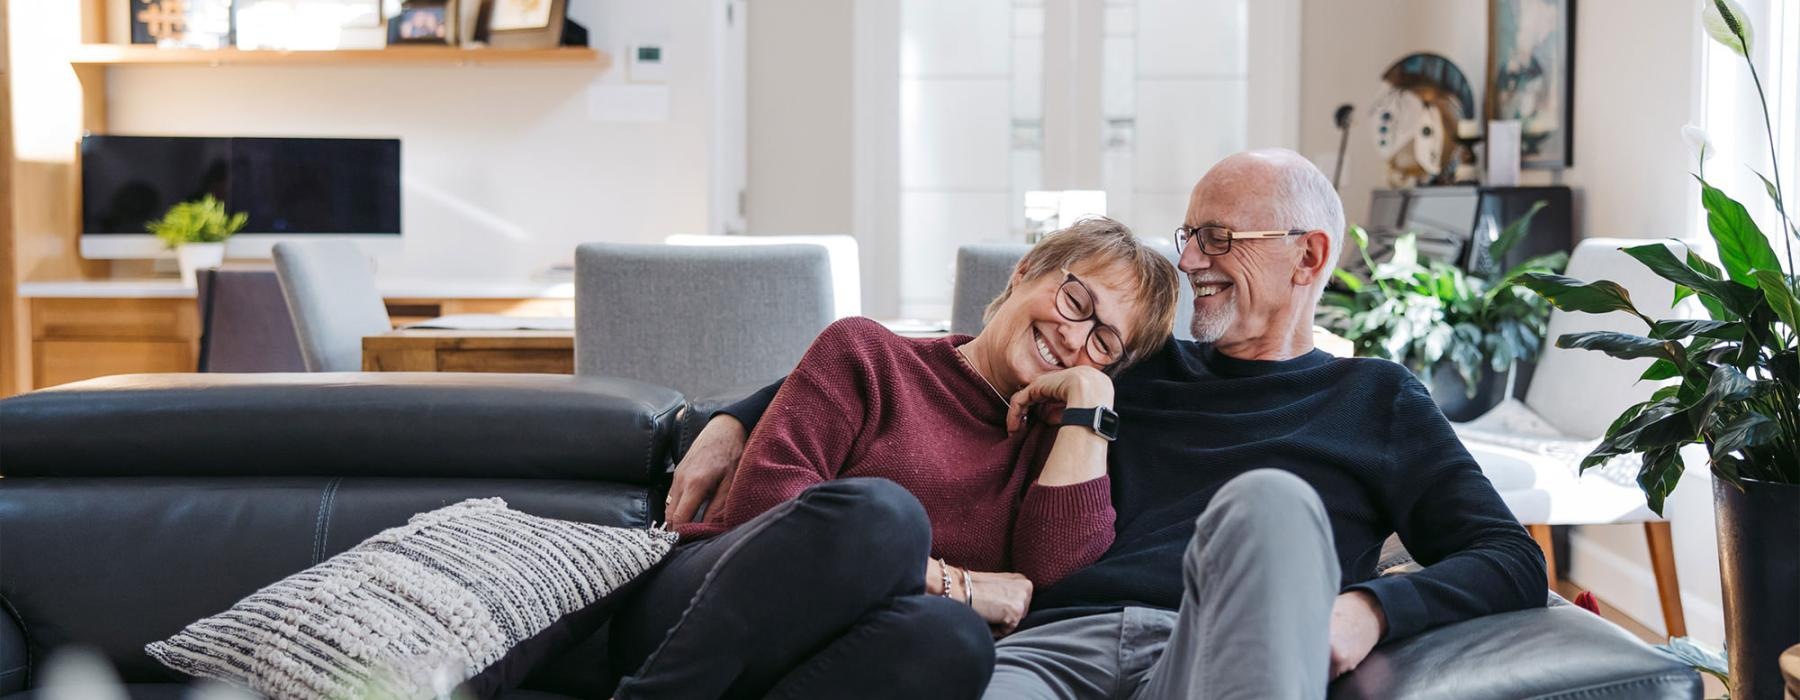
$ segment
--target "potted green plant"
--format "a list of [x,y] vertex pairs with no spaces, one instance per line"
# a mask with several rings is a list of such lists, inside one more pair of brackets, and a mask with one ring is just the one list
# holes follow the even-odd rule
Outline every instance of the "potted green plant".
[[[1396,240],[1389,260],[1378,264],[1369,258],[1367,232],[1353,225],[1348,230],[1370,272],[1367,279],[1342,269],[1334,273],[1342,290],[1329,290],[1321,301],[1317,322],[1354,343],[1357,355],[1389,359],[1407,366],[1428,386],[1447,417],[1459,421],[1472,420],[1504,399],[1507,378],[1518,363],[1535,360],[1540,348],[1550,310],[1544,299],[1511,283],[1524,273],[1558,271],[1568,262],[1565,252],[1536,257],[1503,272],[1491,267],[1470,274],[1451,264],[1419,258],[1415,236],[1409,233]],[[1486,260],[1500,260],[1528,233],[1532,218],[1545,204],[1541,201],[1487,244]]]
[[223,203],[209,194],[197,200],[175,204],[160,218],[148,224],[147,229],[164,243],[165,247],[176,251],[182,280],[187,286],[195,286],[195,270],[222,265],[225,249],[225,240],[242,228],[247,220],[247,213],[228,214]]
[[[1594,313],[1623,312],[1638,316],[1647,326],[1643,335],[1608,332],[1569,334],[1555,340],[1559,347],[1594,349],[1619,358],[1656,358],[1644,375],[1645,380],[1677,380],[1620,415],[1582,465],[1584,469],[1620,455],[1641,455],[1638,479],[1650,507],[1658,513],[1686,467],[1679,453],[1684,444],[1704,443],[1715,477],[1714,492],[1733,697],[1763,698],[1783,695],[1777,655],[1800,640],[1800,399],[1800,278],[1794,274],[1794,241],[1800,234],[1783,204],[1778,168],[1762,180],[1781,218],[1777,232],[1786,251],[1787,272],[1769,239],[1741,204],[1707,182],[1703,167],[1696,174],[1709,232],[1718,249],[1718,266],[1692,252],[1679,257],[1660,242],[1623,249],[1677,288],[1677,298],[1697,297],[1709,318],[1655,322],[1637,311],[1626,289],[1611,281],[1586,282],[1549,273],[1529,273],[1520,281],[1564,310]],[[1753,31],[1734,2],[1710,0],[1706,12],[1708,34],[1746,59],[1760,97],[1763,89],[1748,55]],[[1766,96],[1762,112],[1769,127]]]

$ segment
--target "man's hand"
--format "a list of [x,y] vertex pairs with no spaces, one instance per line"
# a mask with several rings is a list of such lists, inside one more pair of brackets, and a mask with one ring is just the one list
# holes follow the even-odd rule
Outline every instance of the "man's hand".
[[747,435],[741,422],[728,414],[718,414],[707,422],[676,468],[665,508],[668,525],[673,526],[690,522],[698,508],[710,498],[714,504],[713,512],[719,512],[730,490],[734,473],[745,446]]
[[1355,590],[1340,594],[1334,601],[1330,625],[1330,675],[1333,680],[1353,670],[1366,658],[1385,632],[1386,620],[1378,600],[1367,591]]
[[1053,403],[1082,408],[1104,405],[1109,407],[1113,404],[1114,390],[1111,378],[1093,367],[1077,366],[1040,375],[1025,387],[1014,393],[1009,402],[1007,425],[1009,432],[1023,428],[1025,414],[1033,404]]

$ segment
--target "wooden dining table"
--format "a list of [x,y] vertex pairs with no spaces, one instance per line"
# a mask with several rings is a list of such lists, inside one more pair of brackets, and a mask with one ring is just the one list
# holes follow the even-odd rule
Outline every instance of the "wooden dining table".
[[549,374],[574,374],[574,332],[570,330],[459,330],[418,328],[397,330],[362,338],[362,367],[364,371],[540,373]]

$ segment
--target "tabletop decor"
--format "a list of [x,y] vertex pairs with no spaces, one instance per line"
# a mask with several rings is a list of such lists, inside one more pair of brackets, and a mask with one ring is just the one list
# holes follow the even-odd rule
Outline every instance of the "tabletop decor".
[[209,194],[198,200],[179,203],[171,207],[163,217],[148,224],[147,229],[169,248],[176,250],[183,284],[190,287],[196,285],[195,274],[198,269],[220,266],[223,261],[225,250],[225,240],[243,228],[248,218],[247,213],[228,214],[223,203]]

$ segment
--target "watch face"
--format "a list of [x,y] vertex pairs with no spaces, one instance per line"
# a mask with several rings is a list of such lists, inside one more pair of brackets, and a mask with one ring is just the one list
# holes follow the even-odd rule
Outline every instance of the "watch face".
[[1099,411],[1096,431],[1109,438],[1116,438],[1119,424],[1119,418],[1116,412],[1102,407]]

